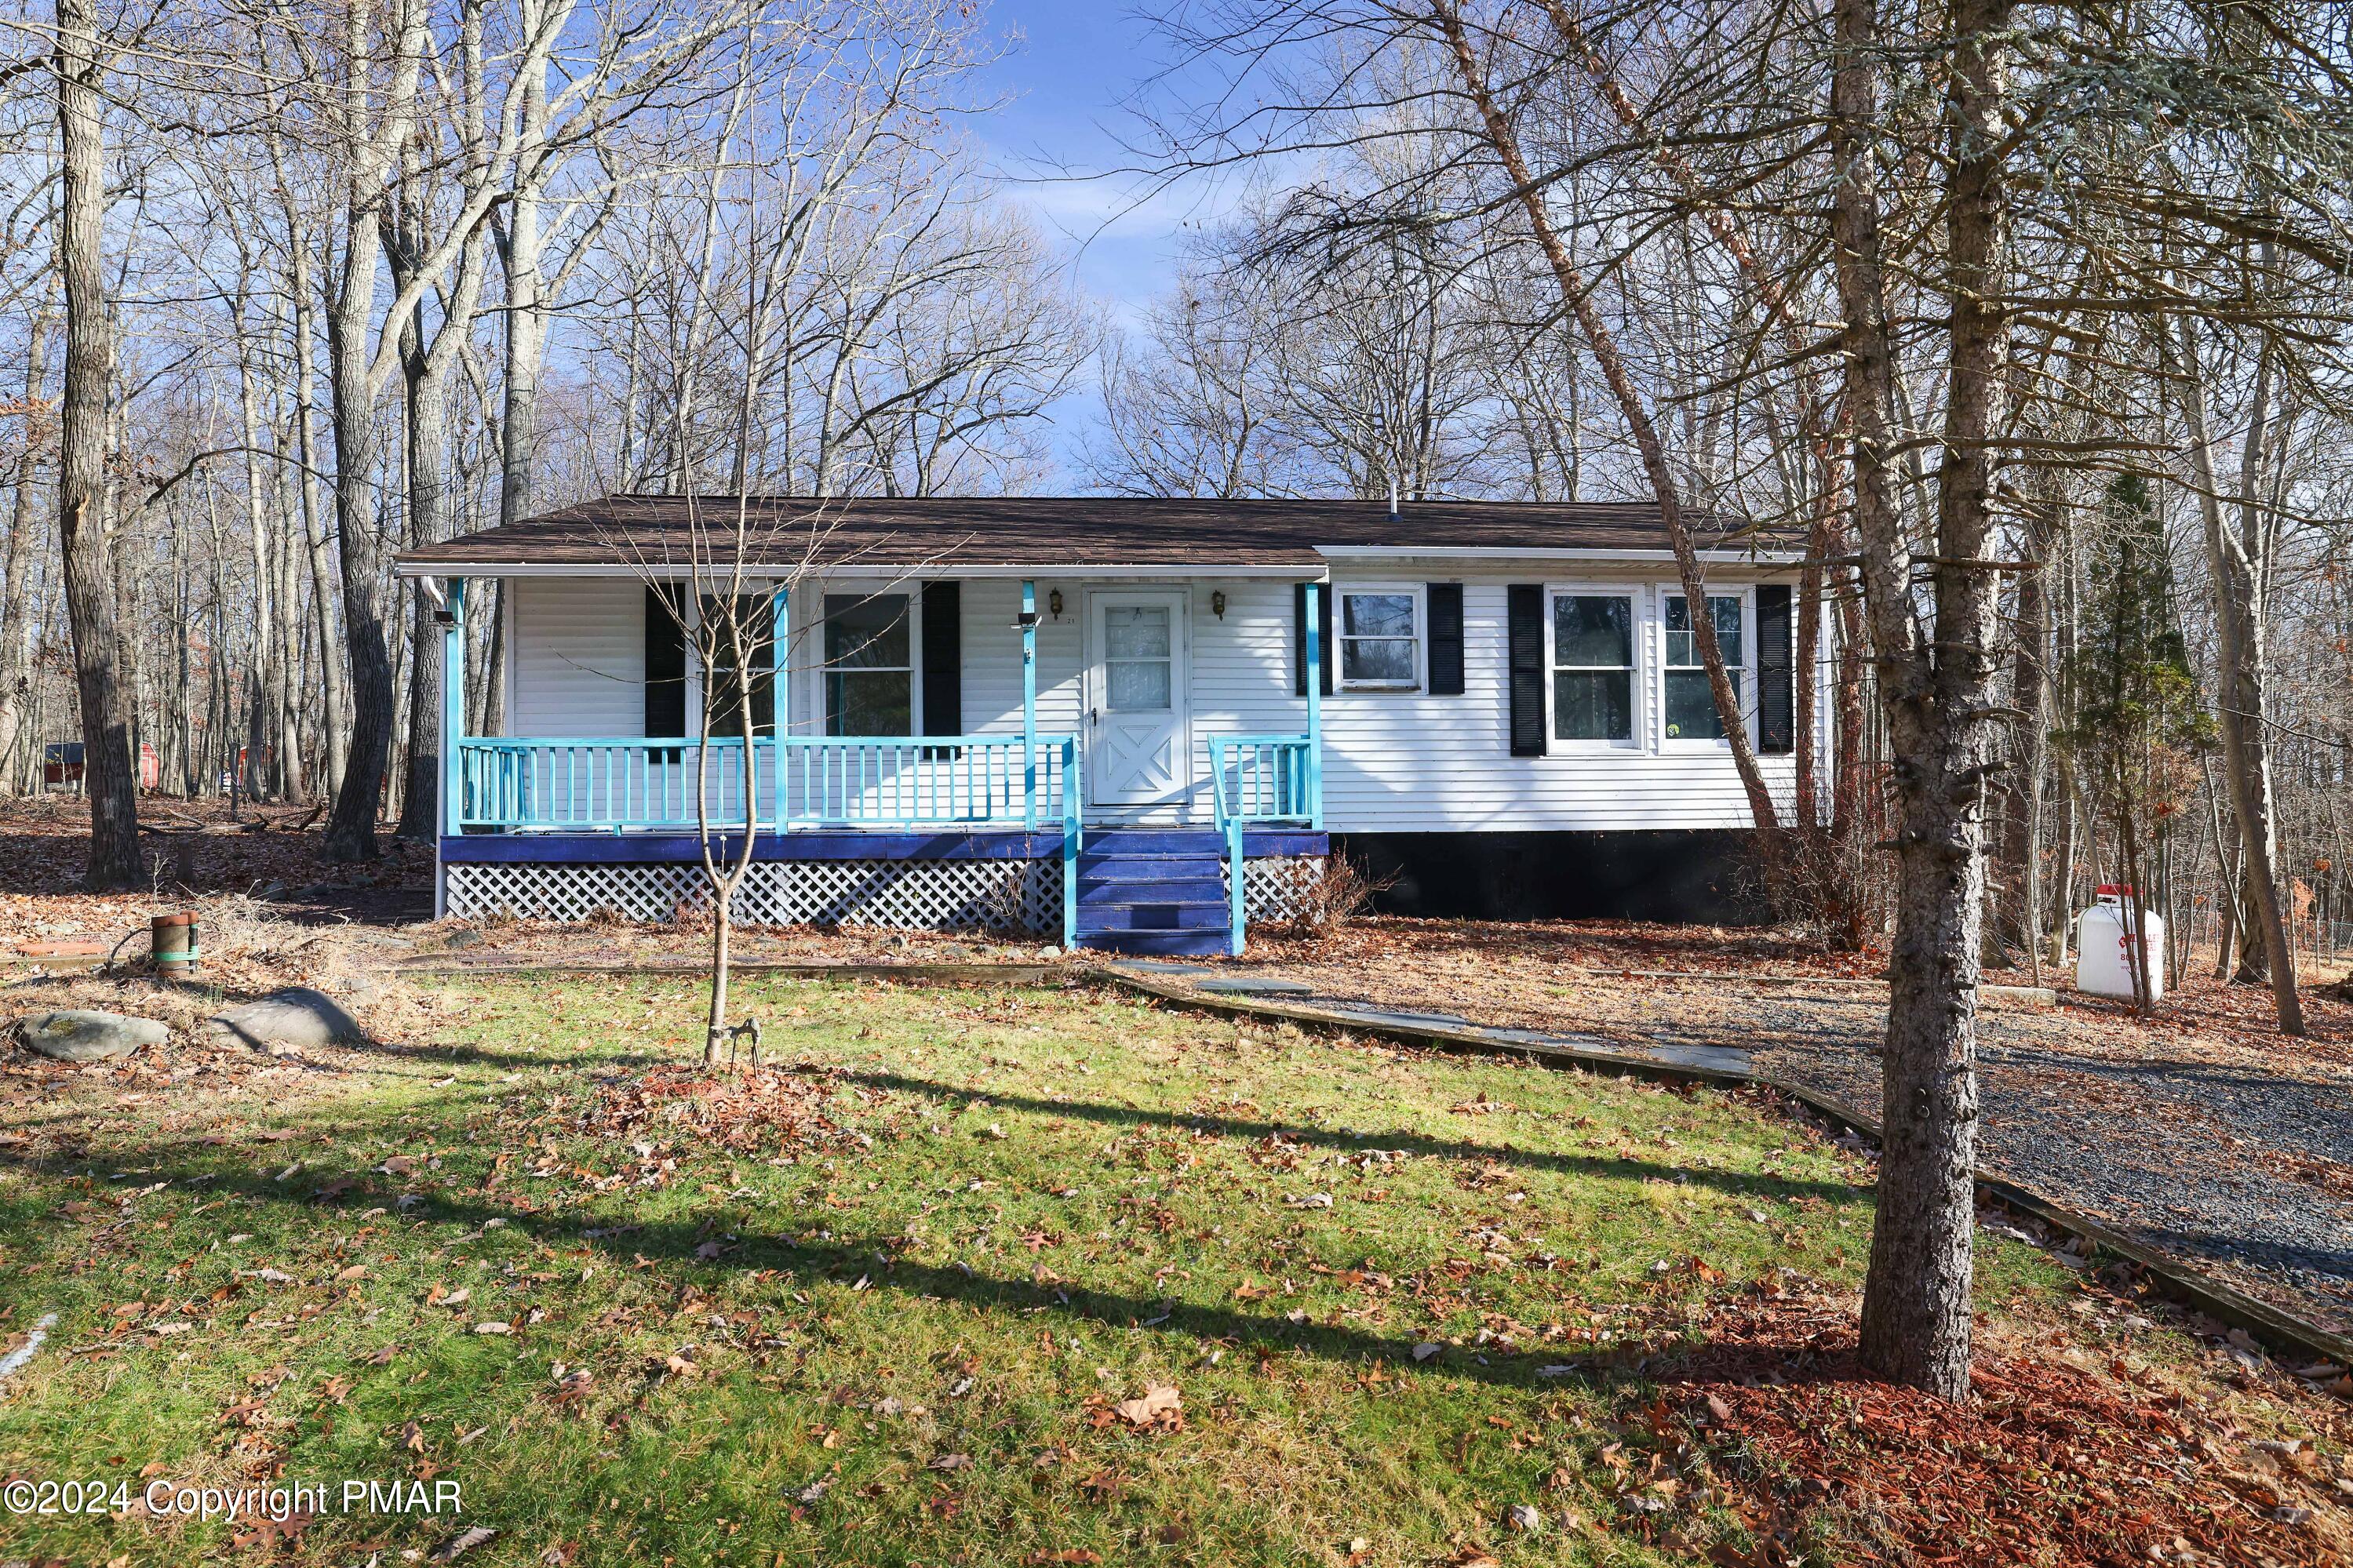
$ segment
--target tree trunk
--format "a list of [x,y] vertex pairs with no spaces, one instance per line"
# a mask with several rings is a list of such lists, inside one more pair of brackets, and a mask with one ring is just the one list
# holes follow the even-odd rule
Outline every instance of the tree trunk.
[[536,455],[536,409],[545,344],[544,302],[540,292],[540,216],[535,195],[526,193],[511,212],[503,254],[506,294],[504,407],[501,428],[501,524],[512,524],[530,517],[534,502]]
[[1856,427],[1856,512],[1897,812],[1898,886],[1883,1089],[1883,1148],[1873,1236],[1862,1320],[1862,1362],[1873,1373],[1956,1401],[1967,1395],[1971,1342],[1976,1012],[1985,867],[1984,783],[1996,749],[1991,715],[1995,577],[1964,563],[1983,559],[1992,488],[1990,456],[2001,377],[2002,321],[1993,300],[2003,241],[2001,32],[2008,25],[2009,0],[1957,0],[1949,16],[1955,68],[1947,100],[1948,384],[1928,628],[1918,622],[1912,552],[1891,492],[1893,358],[1880,249],[1880,201],[1871,142],[1882,40],[1874,0],[1836,0],[1831,131],[1835,175],[1831,211],[1849,409]]
[[2259,359],[2240,486],[2241,530],[2234,534],[2224,518],[2206,421],[2202,360],[2190,321],[2185,317],[2176,324],[2182,376],[2176,376],[2200,500],[2208,562],[2216,594],[2218,704],[2225,773],[2239,831],[2246,909],[2253,922],[2242,963],[2260,954],[2272,988],[2280,1029],[2299,1037],[2305,1030],[2278,871],[2269,741],[2265,729],[2267,690],[2261,519],[2260,470],[2273,369],[2268,350]]
[[322,786],[331,795],[340,791],[350,731],[350,692],[335,634],[333,575],[320,493],[314,406],[315,327],[307,243],[299,237],[292,246],[292,310],[295,323],[295,446],[301,470],[299,494],[312,596],[311,635],[316,640],[324,705],[318,714]]
[[369,334],[375,289],[374,219],[355,212],[344,236],[344,244],[365,251],[345,257],[345,271],[328,324],[332,423],[336,451],[334,501],[352,694],[350,743],[322,847],[331,860],[370,860],[378,855],[375,832],[396,717],[393,671],[385,623],[384,542],[375,516],[376,451],[374,394],[368,377]]
[[239,412],[244,452],[247,527],[253,575],[252,603],[254,654],[249,673],[251,689],[245,766],[239,770],[240,787],[249,798],[278,794],[277,782],[265,772],[264,762],[279,726],[278,706],[284,686],[279,600],[269,543],[260,447],[261,427],[250,341],[247,330],[247,301],[241,289],[237,303]]
[[[327,317],[332,419],[337,458],[334,493],[352,686],[350,747],[322,846],[330,859],[373,859],[396,715],[395,675],[385,624],[387,550],[374,507],[377,464],[373,332],[382,205],[388,199],[385,185],[416,123],[417,87],[427,39],[422,0],[403,0],[383,21],[394,52],[381,89],[370,79],[377,44],[370,7],[354,4],[345,14],[344,79],[340,95],[347,114],[338,278]],[[371,124],[368,111],[380,103],[380,112]]]
[[1809,531],[1806,563],[1801,571],[1796,606],[1794,722],[1796,816],[1801,837],[1814,839],[1821,819],[1818,737],[1818,703],[1820,638],[1825,593],[1825,569],[1822,563],[1833,545],[1835,497],[1827,489],[1816,498],[1816,512]]
[[[2002,787],[2003,809],[2000,858],[2008,897],[1997,938],[2004,948],[2033,954],[2040,924],[2038,859],[2040,846],[2041,798],[2045,772],[2048,721],[2045,712],[2049,613],[2044,565],[2022,571],[2016,580],[2010,674],[2011,705],[2020,711],[2010,749],[2010,765]],[[2058,504],[2054,486],[2039,505],[2030,508],[2022,550],[2029,561],[2042,562],[2056,531],[2051,525],[2052,510]]]
[[46,397],[47,350],[52,320],[46,312],[36,315],[30,325],[27,348],[23,447],[16,463],[7,550],[0,569],[0,605],[6,605],[12,625],[0,633],[0,796],[16,794],[19,747],[26,742],[34,631],[37,620],[31,584],[36,523],[34,508],[41,444],[41,405]]
[[277,753],[273,769],[275,790],[281,798],[295,799],[305,793],[307,773],[301,726],[301,704],[297,694],[309,689],[300,679],[299,667],[305,623],[301,597],[305,555],[296,533],[301,513],[295,488],[303,479],[280,465],[275,486],[277,525],[273,531],[272,553],[276,567],[279,621],[283,641],[275,667],[277,688],[273,694]]
[[84,775],[91,824],[86,882],[95,890],[137,887],[141,872],[131,731],[132,721],[117,619],[117,576],[105,531],[111,325],[106,301],[101,261],[104,191],[101,69],[97,60],[96,0],[58,0],[57,89],[63,162],[58,256],[66,297],[66,344],[58,471],[59,532],[85,747]]
[[[422,297],[402,327],[401,360],[406,389],[407,496],[412,546],[438,542],[449,534],[448,468],[448,374],[465,341],[480,292],[483,261],[480,239],[468,241],[456,280],[445,298],[443,320],[428,340],[424,332]],[[438,833],[442,759],[440,751],[444,670],[443,638],[421,594],[413,602],[406,773],[397,835],[408,838],[430,838]],[[417,272],[425,247],[425,215],[417,211],[406,229],[388,240],[396,283],[405,288]]]
[[[438,833],[440,774],[440,698],[443,675],[442,637],[422,594],[412,594],[406,766],[396,836],[412,839],[430,838]],[[432,364],[413,317],[403,328],[403,357],[405,376],[408,538],[412,547],[438,542],[444,532],[444,456],[447,441],[446,399],[440,367]]]

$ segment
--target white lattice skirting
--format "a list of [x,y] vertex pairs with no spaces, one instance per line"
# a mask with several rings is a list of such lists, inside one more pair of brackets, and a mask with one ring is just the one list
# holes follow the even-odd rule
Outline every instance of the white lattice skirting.
[[[735,921],[754,926],[845,925],[1058,935],[1061,929],[1062,869],[1059,859],[757,861],[731,902]],[[690,864],[460,863],[445,866],[448,913],[466,920],[501,916],[567,922],[612,914],[632,921],[664,922],[709,905],[701,868]],[[1255,922],[1292,917],[1300,898],[1322,874],[1322,858],[1285,857],[1246,860],[1247,918]]]
[[1247,921],[1251,923],[1282,921],[1295,919],[1324,872],[1324,857],[1268,857],[1245,859],[1245,906]]

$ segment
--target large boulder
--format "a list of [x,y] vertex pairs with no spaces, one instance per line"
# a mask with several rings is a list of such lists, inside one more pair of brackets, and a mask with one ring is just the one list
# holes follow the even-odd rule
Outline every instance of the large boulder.
[[81,1063],[101,1061],[127,1056],[145,1046],[162,1047],[169,1038],[169,1027],[155,1021],[93,1010],[64,1009],[27,1016],[16,1022],[16,1034],[26,1047],[55,1059]]
[[216,1045],[241,1045],[263,1051],[277,1046],[301,1047],[367,1043],[369,1037],[362,1026],[339,1004],[322,993],[304,986],[283,989],[227,1009],[206,1019],[195,1027],[199,1038]]

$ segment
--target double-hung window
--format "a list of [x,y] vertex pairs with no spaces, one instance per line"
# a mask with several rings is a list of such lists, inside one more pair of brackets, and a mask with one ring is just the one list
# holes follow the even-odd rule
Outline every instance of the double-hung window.
[[1421,686],[1421,624],[1419,590],[1402,588],[1341,590],[1338,595],[1339,684],[1345,689],[1411,691]]
[[824,596],[826,732],[839,736],[905,736],[914,732],[914,663],[910,596],[903,594],[828,594]]
[[1624,593],[1557,592],[1552,597],[1553,732],[1556,740],[1627,744],[1634,740],[1634,598]]
[[1745,714],[1750,707],[1746,655],[1745,597],[1740,595],[1707,595],[1705,625],[1695,624],[1687,597],[1679,592],[1664,597],[1664,735],[1668,741],[1724,741],[1727,736],[1715,705],[1704,665],[1700,637],[1713,635],[1722,654],[1738,706]]

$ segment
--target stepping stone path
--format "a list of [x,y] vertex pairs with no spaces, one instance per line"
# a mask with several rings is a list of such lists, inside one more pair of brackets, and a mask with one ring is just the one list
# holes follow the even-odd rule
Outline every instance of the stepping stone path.
[[1275,977],[1238,976],[1194,981],[1198,989],[1216,994],[1273,995],[1289,994],[1305,996],[1314,994],[1314,987],[1303,982]]
[[1586,1035],[1487,1026],[1457,1015],[1386,1008],[1356,999],[1324,994],[1310,984],[1283,977],[1236,973],[1204,965],[1125,958],[1108,966],[1153,982],[1169,983],[1203,994],[1245,1003],[1254,998],[1300,1009],[1326,1023],[1353,1023],[1395,1034],[1422,1035],[1436,1042],[1449,1041],[1522,1049],[1598,1065],[1652,1065],[1738,1079],[1752,1075],[1751,1053],[1730,1046],[1660,1042],[1642,1045]]

